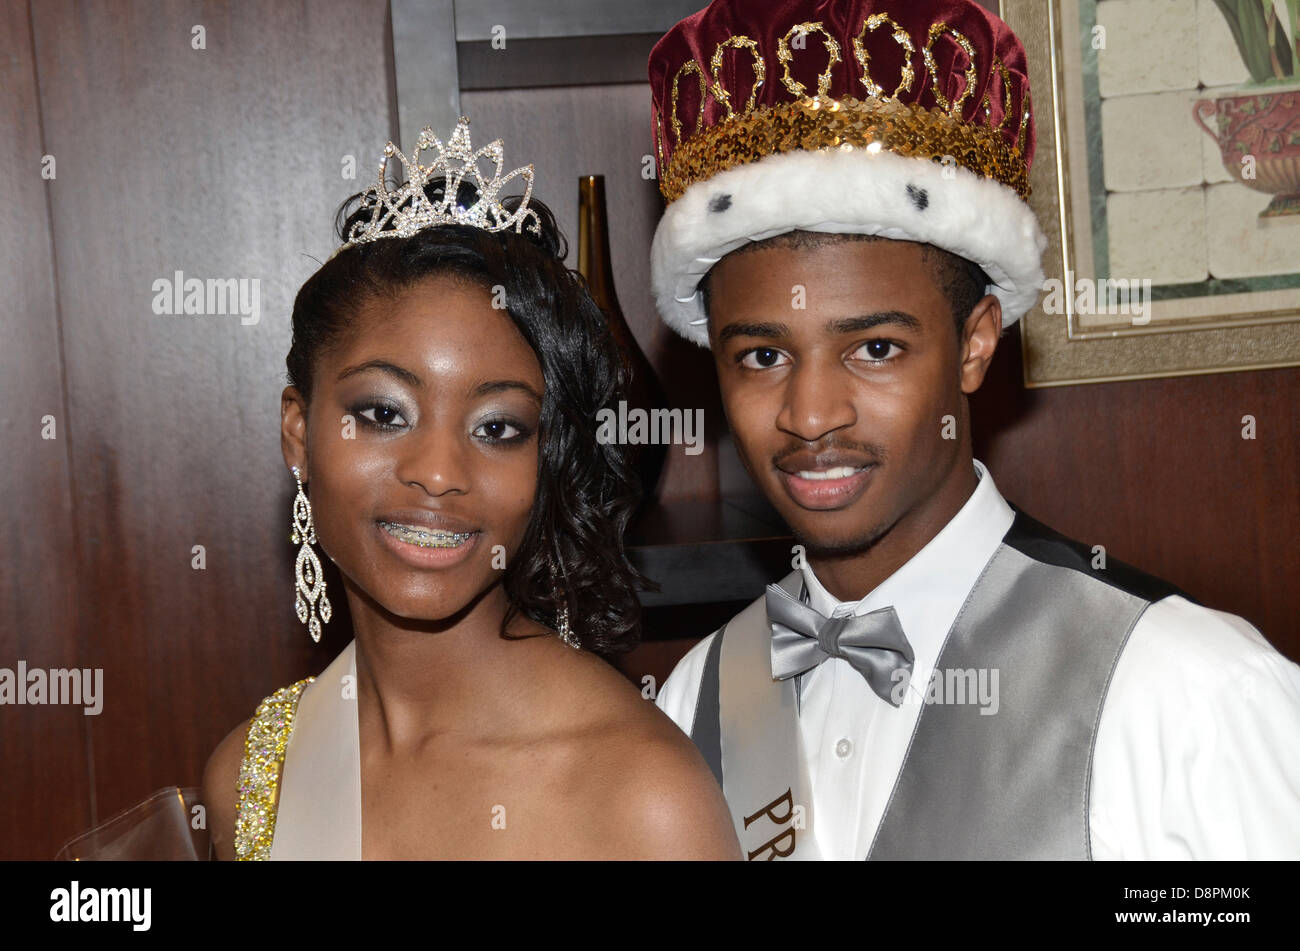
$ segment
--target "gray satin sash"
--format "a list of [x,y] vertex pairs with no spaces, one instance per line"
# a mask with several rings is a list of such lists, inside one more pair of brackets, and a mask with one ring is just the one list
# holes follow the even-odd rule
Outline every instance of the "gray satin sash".
[[[763,599],[759,599],[739,614],[718,635],[721,646],[715,657],[729,675],[718,683],[717,699],[720,770],[723,793],[731,808],[737,835],[748,860],[796,859],[813,860],[820,858],[812,831],[814,819],[810,785],[798,733],[794,680],[773,680],[771,665],[771,634]],[[801,576],[796,570],[778,584],[786,591],[797,596]]]
[[361,860],[361,793],[355,645],[355,640],[301,693],[292,731],[286,750],[271,856],[272,860]]

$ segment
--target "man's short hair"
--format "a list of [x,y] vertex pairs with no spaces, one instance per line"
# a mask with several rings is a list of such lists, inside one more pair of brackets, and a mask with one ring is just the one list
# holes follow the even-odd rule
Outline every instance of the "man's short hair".
[[[922,257],[936,286],[949,302],[959,343],[967,318],[978,302],[984,297],[990,281],[984,270],[972,261],[930,244],[921,244]],[[759,241],[746,244],[731,252],[727,257],[768,248],[804,250],[847,241],[869,241],[892,240],[878,235],[802,231],[794,230]],[[712,269],[703,278],[699,285],[705,316],[709,316]]]

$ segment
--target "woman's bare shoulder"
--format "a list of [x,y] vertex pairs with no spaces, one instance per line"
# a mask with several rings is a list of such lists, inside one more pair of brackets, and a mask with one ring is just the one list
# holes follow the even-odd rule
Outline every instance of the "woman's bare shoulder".
[[217,857],[222,860],[233,860],[235,856],[233,840],[238,800],[238,781],[244,753],[245,741],[251,718],[233,729],[218,745],[207,761],[202,780],[202,797],[212,843]]
[[692,741],[645,693],[618,671],[600,661],[602,669],[588,672],[594,681],[587,713],[593,726],[584,736],[585,783],[602,805],[598,827],[602,850],[609,855],[632,859],[739,859],[740,851],[729,812],[717,781]]
[[741,857],[729,810],[716,779],[692,741],[650,701],[645,701],[646,722],[639,725],[626,724],[617,739],[610,738],[611,794],[606,801],[612,804],[606,834],[619,843],[620,854],[625,858],[650,859],[733,860]]

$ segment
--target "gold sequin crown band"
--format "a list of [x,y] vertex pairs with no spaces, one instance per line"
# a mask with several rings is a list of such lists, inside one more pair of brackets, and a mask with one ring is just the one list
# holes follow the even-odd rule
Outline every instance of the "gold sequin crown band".
[[[362,193],[361,210],[371,210],[370,218],[356,222],[335,254],[351,246],[391,237],[409,237],[426,228],[444,224],[468,225],[490,231],[514,230],[541,233],[536,213],[527,206],[533,190],[534,170],[531,164],[502,175],[505,154],[500,139],[475,151],[470,143],[469,120],[462,116],[445,146],[426,125],[418,137],[415,149],[409,159],[390,141],[379,164],[378,181]],[[526,190],[514,211],[508,211],[499,200],[500,191],[516,176],[524,181]],[[405,181],[390,189],[387,177],[389,161],[396,155],[405,172]],[[442,195],[430,197],[425,186],[442,181]],[[425,165],[418,160],[422,151],[434,151],[433,163]],[[484,158],[494,166],[489,178],[479,166]]]
[[969,0],[715,0],[706,9],[678,23],[652,50],[649,66],[660,188],[668,202],[676,201],[693,183],[775,152],[858,147],[957,165],[1004,184],[1025,199],[1035,141],[1024,46],[1006,24]]

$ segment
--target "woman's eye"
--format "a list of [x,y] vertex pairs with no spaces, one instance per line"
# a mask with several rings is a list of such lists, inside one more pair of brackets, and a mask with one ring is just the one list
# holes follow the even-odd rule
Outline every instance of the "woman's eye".
[[863,355],[863,359],[873,362],[881,362],[896,356],[902,349],[891,340],[877,339],[866,342],[855,353]]
[[496,419],[481,423],[474,431],[475,436],[493,441],[510,441],[526,435],[522,427],[505,419]]
[[400,412],[396,407],[385,404],[370,404],[359,410],[359,415],[370,423],[385,429],[394,429],[406,424]]
[[785,356],[782,352],[773,348],[756,348],[743,353],[741,359],[741,366],[752,369],[767,369],[781,364],[779,363]]

